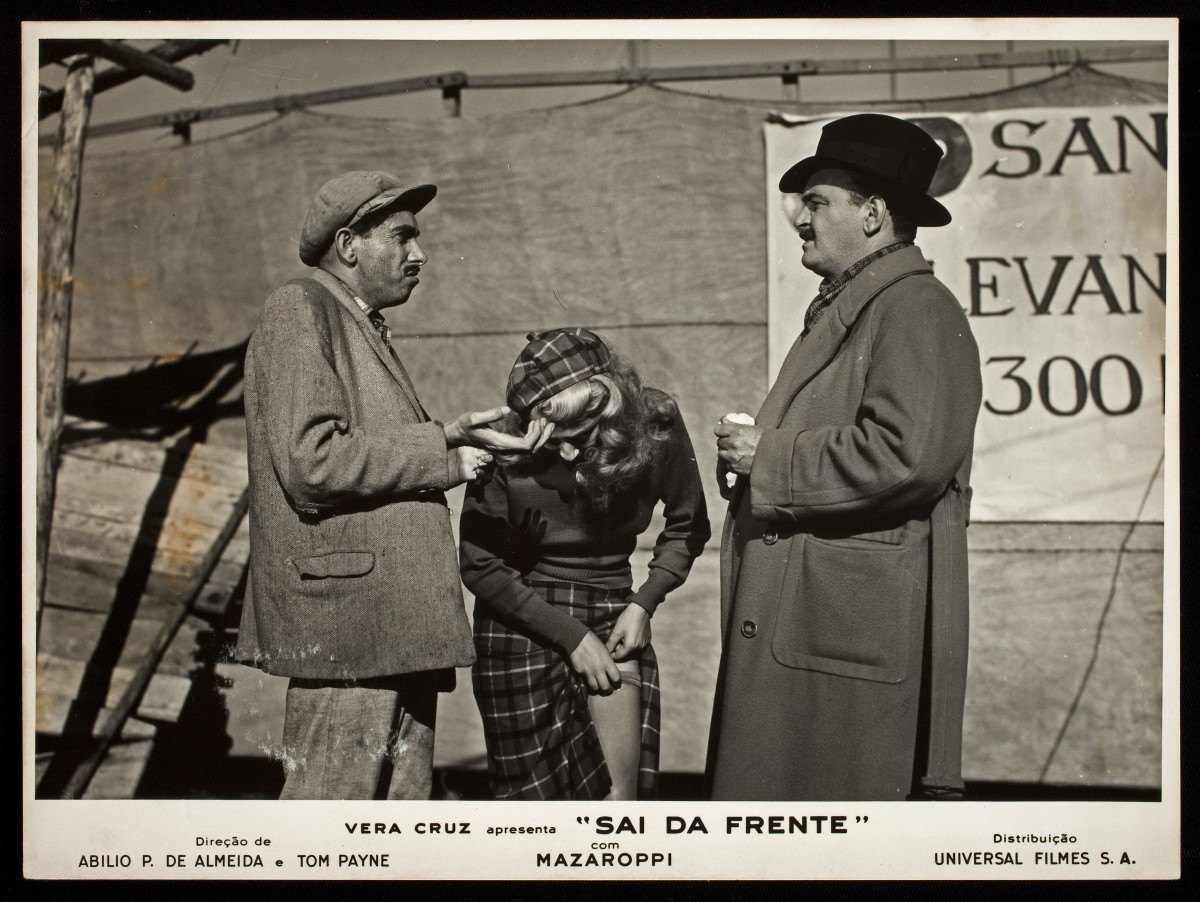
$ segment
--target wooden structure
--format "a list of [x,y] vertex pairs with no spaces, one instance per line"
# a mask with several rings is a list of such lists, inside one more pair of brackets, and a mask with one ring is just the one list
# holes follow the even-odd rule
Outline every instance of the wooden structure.
[[[36,434],[38,457],[36,504],[37,619],[39,630],[45,589],[47,555],[56,483],[73,291],[73,262],[85,141],[94,93],[112,88],[145,74],[184,90],[190,90],[194,82],[191,73],[171,65],[171,61],[202,52],[223,41],[168,42],[145,53],[121,42],[105,40],[42,41],[39,46],[40,65],[62,64],[67,68],[67,81],[60,92],[44,92],[39,100],[39,118],[61,111],[54,158],[55,188],[40,249],[38,289],[37,424]],[[107,58],[118,64],[118,68],[96,75],[92,56]]]
[[[37,733],[54,747],[37,759],[37,776],[42,795],[117,797],[132,795],[150,752],[156,721],[177,719],[188,694],[186,658],[198,631],[190,616],[199,597],[228,598],[238,581],[230,582],[232,559],[218,564],[246,510],[245,460],[223,451],[206,457],[191,434],[176,438],[168,449],[118,441],[85,442],[60,461],[65,382],[73,292],[73,263],[86,132],[94,95],[144,74],[186,91],[193,87],[193,75],[171,63],[223,42],[165,42],[147,53],[115,40],[41,41],[40,64],[66,66],[67,76],[63,90],[41,92],[39,117],[61,112],[53,164],[55,183],[40,250],[38,293],[36,549],[37,671]],[[93,56],[110,59],[118,66],[96,76]]]
[[969,71],[985,69],[1160,61],[1168,59],[1166,44],[1147,44],[1134,46],[1012,51],[991,53],[825,60],[794,60],[760,63],[657,67],[640,66],[634,53],[630,66],[614,69],[555,72],[536,72],[472,75],[460,70],[304,93],[290,94],[230,104],[177,110],[111,122],[89,128],[88,137],[96,138],[167,126],[188,141],[194,123],[273,113],[426,90],[441,90],[447,116],[461,116],[461,94],[466,89],[482,90],[603,85],[629,86],[701,81],[776,78],[788,86],[796,99],[800,79],[823,76]]
[[[189,697],[203,634],[218,628],[226,607],[242,584],[249,548],[246,509],[246,464],[243,452],[194,441],[189,434],[157,441],[110,437],[103,425],[93,423],[95,437],[74,439],[62,454],[37,663],[38,796],[131,798],[149,759],[158,726],[177,721]],[[86,424],[68,420],[72,436],[87,436]]]

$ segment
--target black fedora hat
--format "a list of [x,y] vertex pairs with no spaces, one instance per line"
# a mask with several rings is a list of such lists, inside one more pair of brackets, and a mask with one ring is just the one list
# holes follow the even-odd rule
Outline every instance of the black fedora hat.
[[828,123],[823,128],[815,154],[791,166],[780,179],[779,190],[786,193],[802,193],[813,174],[823,169],[844,169],[864,174],[879,182],[885,193],[890,195],[919,226],[943,226],[951,221],[949,210],[927,193],[943,153],[937,143],[920,127],[905,120],[881,114],[868,113],[848,116]]

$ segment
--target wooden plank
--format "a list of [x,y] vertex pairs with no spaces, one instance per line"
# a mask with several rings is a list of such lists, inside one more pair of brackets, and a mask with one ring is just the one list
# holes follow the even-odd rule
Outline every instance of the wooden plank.
[[[47,571],[45,602],[47,608],[54,607],[105,612],[111,608],[118,582],[125,570],[125,565],[52,553]],[[151,572],[147,578],[145,590],[138,603],[138,616],[162,621],[174,615],[187,591],[189,582],[185,576]]]
[[189,577],[194,573],[205,547],[202,537],[165,536],[156,543],[138,535],[134,527],[80,516],[70,512],[64,512],[62,522],[55,520],[55,532],[52,538],[52,551],[72,557],[124,566],[135,548],[153,550],[149,571],[185,577]]
[[39,255],[36,374],[37,402],[36,435],[37,448],[35,550],[36,573],[36,618],[40,624],[56,489],[73,290],[73,269],[85,136],[92,105],[95,69],[89,56],[69,63],[63,106],[53,161],[54,182]]
[[[64,451],[64,456],[122,466],[158,474],[164,470],[169,458],[182,456],[177,452],[172,453],[158,443],[126,440],[111,440],[102,442],[73,445]],[[246,483],[248,476],[246,455],[243,451],[202,443],[190,446],[183,474],[189,478],[239,488]]]
[[[58,734],[62,729],[67,707],[79,694],[86,664],[81,661],[72,661],[39,652],[37,659],[37,728],[39,732]],[[156,674],[151,677],[136,713],[137,717],[151,721],[175,722],[191,689],[191,680],[179,676]],[[105,707],[115,707],[134,678],[137,671],[130,668],[118,667],[112,673],[111,683],[105,701]],[[66,700],[67,706],[60,705],[59,699]]]
[[137,788],[144,774],[154,747],[153,738],[117,743],[111,746],[104,761],[97,770],[83,795],[84,799],[130,799],[135,797]]
[[[69,610],[47,606],[43,614],[44,638],[39,651],[53,657],[68,661],[87,662],[91,658],[107,617],[103,613]],[[187,676],[196,666],[195,653],[199,634],[211,628],[200,618],[188,618],[183,624],[160,664],[159,672],[170,675]],[[161,620],[142,617],[140,615],[133,620],[117,661],[117,667],[132,670],[139,666],[150,652],[155,638],[162,625]]]
[[[219,527],[176,516],[146,518],[145,524],[134,521],[97,515],[85,510],[74,510],[64,506],[56,510],[55,528],[79,530],[110,538],[122,549],[131,549],[135,544],[142,545],[148,544],[179,554],[201,555],[219,531]],[[223,506],[227,513],[231,506]]]
[[138,521],[144,516],[146,504],[154,492],[171,492],[166,514],[175,515],[219,528],[224,522],[222,507],[232,506],[248,480],[244,479],[236,483],[216,483],[191,479],[185,474],[180,478],[64,455],[60,472],[60,485],[64,487],[57,504],[67,505],[67,509],[81,510],[114,519]]
[[[73,699],[67,696],[50,693],[38,695],[37,704],[36,733],[53,736],[60,736]],[[121,739],[153,738],[156,734],[157,727],[150,721],[130,716],[122,726]],[[100,710],[93,732],[93,736],[99,736],[101,727],[105,720],[116,712],[113,707],[105,707]]]
[[[91,659],[107,617],[102,613],[68,610],[47,606],[43,614],[44,634],[38,652],[65,660],[85,662]],[[154,636],[161,627],[160,621],[138,617],[130,625],[129,631],[117,662],[118,667],[136,667],[150,646]]]

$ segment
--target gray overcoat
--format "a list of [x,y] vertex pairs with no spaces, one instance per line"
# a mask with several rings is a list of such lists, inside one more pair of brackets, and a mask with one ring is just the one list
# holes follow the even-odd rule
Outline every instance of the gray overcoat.
[[721,800],[904,800],[916,783],[961,788],[961,723],[965,679],[968,599],[965,540],[973,434],[981,398],[980,360],[966,317],[952,294],[936,279],[918,248],[910,247],[885,255],[852,279],[803,342],[795,342],[755,420],[764,428],[748,480],[741,477],[732,494],[722,542],[721,579],[722,655],[710,734],[707,781],[713,798]]
[[355,679],[471,665],[474,656],[445,496],[449,478],[444,430],[422,408],[407,372],[338,279],[318,269],[310,277],[289,282],[271,294],[248,346],[245,370],[245,405],[250,485],[250,587],[241,622],[237,657],[272,673],[304,678]]

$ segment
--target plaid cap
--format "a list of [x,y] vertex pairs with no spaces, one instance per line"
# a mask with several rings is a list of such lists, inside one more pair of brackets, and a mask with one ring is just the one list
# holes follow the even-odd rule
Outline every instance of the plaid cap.
[[586,328],[578,327],[565,327],[527,334],[528,343],[518,356],[510,373],[506,395],[508,406],[523,418],[527,418],[536,406],[561,391],[598,373],[603,373],[609,369],[611,358],[610,350],[601,338]]

